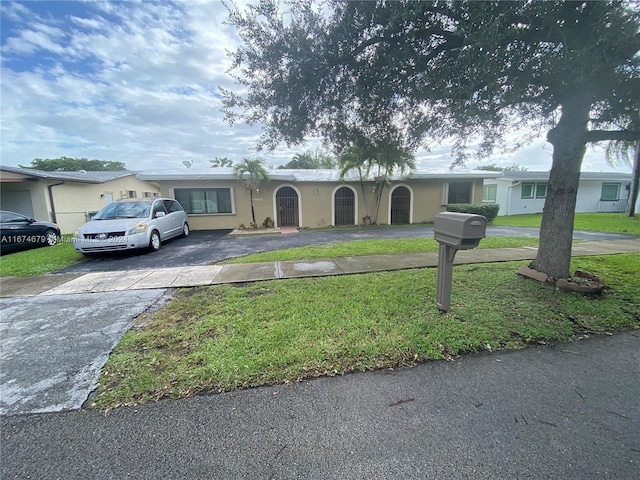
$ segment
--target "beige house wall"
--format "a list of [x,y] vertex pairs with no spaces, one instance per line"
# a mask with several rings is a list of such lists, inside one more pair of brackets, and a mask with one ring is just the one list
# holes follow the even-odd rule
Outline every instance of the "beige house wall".
[[[4,192],[29,191],[30,195],[34,217],[39,220],[55,221],[61,229],[62,233],[72,233],[86,222],[88,213],[100,210],[107,202],[106,195],[111,194],[114,202],[123,197],[122,192],[135,191],[136,197],[142,197],[144,192],[159,193],[160,189],[149,182],[139,180],[133,174],[125,177],[98,184],[57,180],[53,179],[29,181],[23,175],[23,181],[16,181],[19,174],[13,174],[10,181],[3,181],[1,187]],[[49,193],[50,186],[54,205],[51,205]],[[3,180],[9,180],[8,175],[3,175]],[[55,219],[52,217],[55,207]]]
[[[359,182],[338,182],[314,181],[294,182],[274,180],[261,183],[259,190],[254,192],[254,204],[256,223],[260,226],[267,216],[279,222],[276,199],[277,191],[283,187],[292,187],[298,194],[300,211],[299,220],[299,227],[318,228],[334,225],[334,207],[333,200],[336,190],[343,186],[348,186],[354,191],[356,198],[356,223],[360,224],[367,213],[367,205],[372,216],[375,202],[374,182],[365,182],[366,205],[362,193],[362,188]],[[223,229],[233,229],[242,224],[248,227],[252,219],[249,192],[238,180],[164,180],[155,182],[160,185],[161,195],[175,198],[174,189],[179,188],[231,188],[232,214],[216,214],[188,215],[191,230]],[[404,181],[393,182],[390,186],[385,187],[378,215],[378,224],[389,224],[391,220],[391,194],[399,185],[408,188],[412,196],[410,223],[432,222],[437,214],[446,210],[445,193],[448,179],[409,179]],[[455,180],[473,182],[473,203],[480,203],[482,198],[482,179]]]
[[98,184],[92,184],[72,182],[66,182],[62,185],[55,185],[52,189],[56,215],[56,222],[60,227],[63,233],[72,233],[78,228],[85,223],[90,212],[95,212],[103,208],[108,202],[108,194],[115,201],[121,198],[126,198],[130,192],[135,192],[134,196],[140,198],[144,196],[144,192],[149,192],[150,194],[159,193],[159,189],[148,182],[142,181],[132,175]]

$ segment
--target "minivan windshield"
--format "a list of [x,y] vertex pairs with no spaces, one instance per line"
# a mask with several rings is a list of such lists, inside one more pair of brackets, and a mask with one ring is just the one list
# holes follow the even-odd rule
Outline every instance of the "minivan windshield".
[[150,202],[138,202],[112,203],[106,206],[93,217],[93,220],[106,220],[126,218],[146,218],[149,214]]

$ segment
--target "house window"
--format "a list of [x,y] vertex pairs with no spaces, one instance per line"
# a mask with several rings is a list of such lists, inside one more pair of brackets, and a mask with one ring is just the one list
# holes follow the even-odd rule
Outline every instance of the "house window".
[[497,184],[492,184],[488,185],[484,185],[483,188],[483,192],[482,201],[486,203],[494,203],[496,202],[497,190]]
[[547,183],[536,183],[536,188],[535,190],[536,194],[536,198],[546,198],[547,190]]
[[601,201],[615,201],[619,200],[620,184],[618,183],[603,183],[602,186],[601,197]]
[[472,198],[473,182],[449,182],[448,185],[446,200],[446,204],[472,203]]
[[523,183],[521,189],[522,187],[521,198],[524,199],[530,199],[534,197],[534,190],[535,184],[533,183]]
[[188,214],[217,214],[224,213],[228,214],[232,213],[231,188],[201,188],[199,189],[175,189],[174,192],[176,199]]
[[158,197],[159,195],[158,193],[154,192],[143,192],[143,196],[146,198]]

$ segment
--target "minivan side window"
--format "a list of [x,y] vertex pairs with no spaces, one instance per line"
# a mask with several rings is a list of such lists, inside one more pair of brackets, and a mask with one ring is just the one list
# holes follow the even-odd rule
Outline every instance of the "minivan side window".
[[165,207],[169,213],[178,212],[183,211],[183,210],[179,203],[175,201],[171,200],[163,200]]
[[153,207],[153,212],[152,217],[155,218],[156,214],[156,213],[160,212],[167,213],[167,211],[164,205],[163,206],[163,202],[159,201],[160,202],[156,202]]

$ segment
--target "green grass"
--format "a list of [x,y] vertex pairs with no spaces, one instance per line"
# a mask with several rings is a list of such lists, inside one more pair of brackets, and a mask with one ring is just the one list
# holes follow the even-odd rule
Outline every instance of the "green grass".
[[70,235],[64,235],[59,244],[49,247],[42,247],[13,253],[0,257],[0,276],[21,276],[42,275],[77,263],[86,259],[83,256],[75,251],[70,241]]
[[[249,262],[325,258],[348,256],[437,251],[437,244],[432,238],[418,239],[376,240],[337,243],[313,247],[304,247],[287,251],[269,252],[240,258],[232,261],[236,263],[245,263]],[[75,252],[70,242],[70,235],[65,235],[60,245],[10,254],[0,257],[0,276],[25,276],[45,274],[85,260],[83,256]],[[595,213],[597,214],[576,214],[575,228],[582,230],[635,234],[640,236],[640,217],[629,218],[622,214]],[[514,238],[500,237],[490,237],[481,241],[480,248],[499,248],[537,245],[539,240],[525,237]],[[494,224],[500,226],[522,226],[539,227],[542,215],[518,215],[506,217],[497,217]],[[358,227],[361,228],[395,228],[391,226],[381,226],[379,227]],[[422,227],[421,223],[415,227]]]
[[93,406],[104,409],[167,398],[180,398],[199,394],[296,381],[321,376],[341,375],[348,372],[409,366],[428,360],[447,359],[461,354],[490,350],[521,348],[528,343],[570,339],[574,336],[640,327],[640,291],[637,273],[640,269],[640,253],[594,257],[574,258],[572,268],[580,267],[602,276],[607,286],[602,296],[588,297],[573,293],[565,293],[513,274],[521,262],[459,266],[454,269],[452,304],[450,313],[442,314],[434,304],[437,269],[428,269],[309,279],[296,279],[264,282],[243,286],[221,285],[181,291],[175,299],[158,311],[139,318],[137,327],[127,333],[113,352],[102,372]]
[[[261,262],[317,259],[372,255],[429,252],[438,252],[439,244],[432,238],[410,238],[408,239],[394,239],[362,240],[347,242],[339,242],[313,246],[297,247],[284,250],[272,251],[253,254],[227,261],[221,263],[248,263]],[[480,243],[479,248],[507,248],[538,245],[538,239],[529,237],[491,237],[483,239]]]
[[[592,231],[640,235],[640,216],[629,217],[622,213],[576,213],[574,223],[574,229]],[[502,216],[496,217],[492,225],[499,226],[530,227],[540,227],[542,214],[524,214],[526,215]]]

